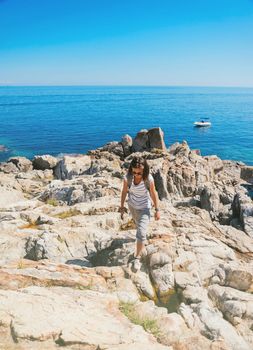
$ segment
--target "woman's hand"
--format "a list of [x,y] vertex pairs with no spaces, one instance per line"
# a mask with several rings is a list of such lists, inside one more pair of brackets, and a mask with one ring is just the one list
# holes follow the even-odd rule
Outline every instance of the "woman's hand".
[[121,215],[121,216],[122,221],[124,217],[124,213],[127,213],[127,209],[125,207],[121,207],[120,206],[119,211]]
[[160,220],[160,211],[155,211],[155,219],[156,221]]
[[160,213],[158,208],[159,206],[159,201],[156,189],[155,188],[154,182],[151,182],[150,185],[150,195],[152,199],[155,209],[155,219],[156,221],[160,219]]

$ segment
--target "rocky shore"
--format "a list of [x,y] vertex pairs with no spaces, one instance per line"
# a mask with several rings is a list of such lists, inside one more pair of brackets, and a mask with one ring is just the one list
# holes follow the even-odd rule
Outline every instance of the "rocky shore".
[[[249,194],[253,181],[253,168],[242,163],[222,160],[215,156],[201,156],[199,150],[191,150],[185,141],[166,148],[161,128],[140,131],[133,140],[129,135],[123,136],[121,142],[111,142],[85,155],[66,155],[60,159],[49,155],[36,156],[31,160],[18,156],[0,164],[0,349],[36,350],[65,348],[74,350],[127,350],[249,350],[253,349],[253,201]],[[139,152],[147,158],[161,202],[161,220],[156,223],[152,217],[147,248],[147,252],[140,271],[134,274],[128,263],[134,251],[135,239],[135,229],[130,217],[126,216],[122,223],[118,211],[123,176],[134,154]]]

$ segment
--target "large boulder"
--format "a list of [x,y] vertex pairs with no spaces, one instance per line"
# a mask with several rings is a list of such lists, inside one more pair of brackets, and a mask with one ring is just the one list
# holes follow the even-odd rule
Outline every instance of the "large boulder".
[[28,159],[24,157],[13,157],[8,160],[8,163],[13,163],[17,168],[20,172],[27,172],[31,170],[32,170],[32,162]]
[[126,157],[130,155],[132,150],[132,145],[133,141],[131,136],[127,134],[123,136],[122,139],[121,143],[123,148],[124,156]]
[[46,188],[41,194],[39,198],[40,200],[45,201],[52,199],[62,202],[67,202],[67,204],[70,200],[71,195],[73,191],[80,187],[76,187],[70,183],[63,183],[59,180],[53,180]]
[[147,130],[146,129],[139,131],[133,141],[133,143],[132,148],[133,152],[138,152],[149,151],[153,149],[161,149],[162,151],[166,151],[166,147],[164,141],[164,134],[161,128],[155,128]]
[[160,127],[156,128],[153,128],[148,130],[149,145],[150,149],[160,149],[164,151],[166,151],[166,147],[164,141],[164,133]]
[[64,241],[60,239],[60,236],[56,233],[44,231],[38,235],[32,235],[27,241],[25,249],[26,249],[26,254],[25,258],[37,261],[43,259],[49,259],[54,261],[58,259],[62,262],[66,261],[69,258],[71,258],[71,256]]
[[80,155],[82,156],[64,156],[64,158],[59,162],[58,163],[54,170],[54,173],[57,179],[63,180],[67,179],[71,179],[76,176],[83,174],[90,168],[91,164],[91,160],[89,156],[85,155]]
[[148,130],[144,129],[139,131],[133,141],[133,143],[132,148],[133,152],[141,152],[149,150],[149,145]]
[[39,156],[35,156],[32,162],[33,164],[34,169],[41,170],[52,169],[57,165],[58,159],[50,155],[43,155]]
[[0,163],[0,172],[2,172],[6,174],[12,174],[12,173],[14,174],[19,172],[19,170],[14,163],[10,162],[4,162]]

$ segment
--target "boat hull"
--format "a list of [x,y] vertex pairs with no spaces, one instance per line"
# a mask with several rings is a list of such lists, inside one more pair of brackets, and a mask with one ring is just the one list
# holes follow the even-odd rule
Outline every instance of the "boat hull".
[[206,127],[211,126],[211,123],[209,122],[196,122],[193,124],[197,127]]

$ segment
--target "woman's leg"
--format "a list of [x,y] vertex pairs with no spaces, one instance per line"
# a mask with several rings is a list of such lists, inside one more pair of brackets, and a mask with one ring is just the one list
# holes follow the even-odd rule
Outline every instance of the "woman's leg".
[[136,258],[140,258],[144,249],[145,245],[144,242],[137,240],[136,243],[136,249],[135,256]]
[[137,210],[130,205],[128,203],[129,210],[133,219],[134,222],[137,226]]
[[150,209],[146,208],[147,209],[139,210],[138,209],[137,222],[136,242],[136,250],[135,257],[140,258],[143,251],[145,247],[145,243],[147,235],[148,227],[150,219]]

